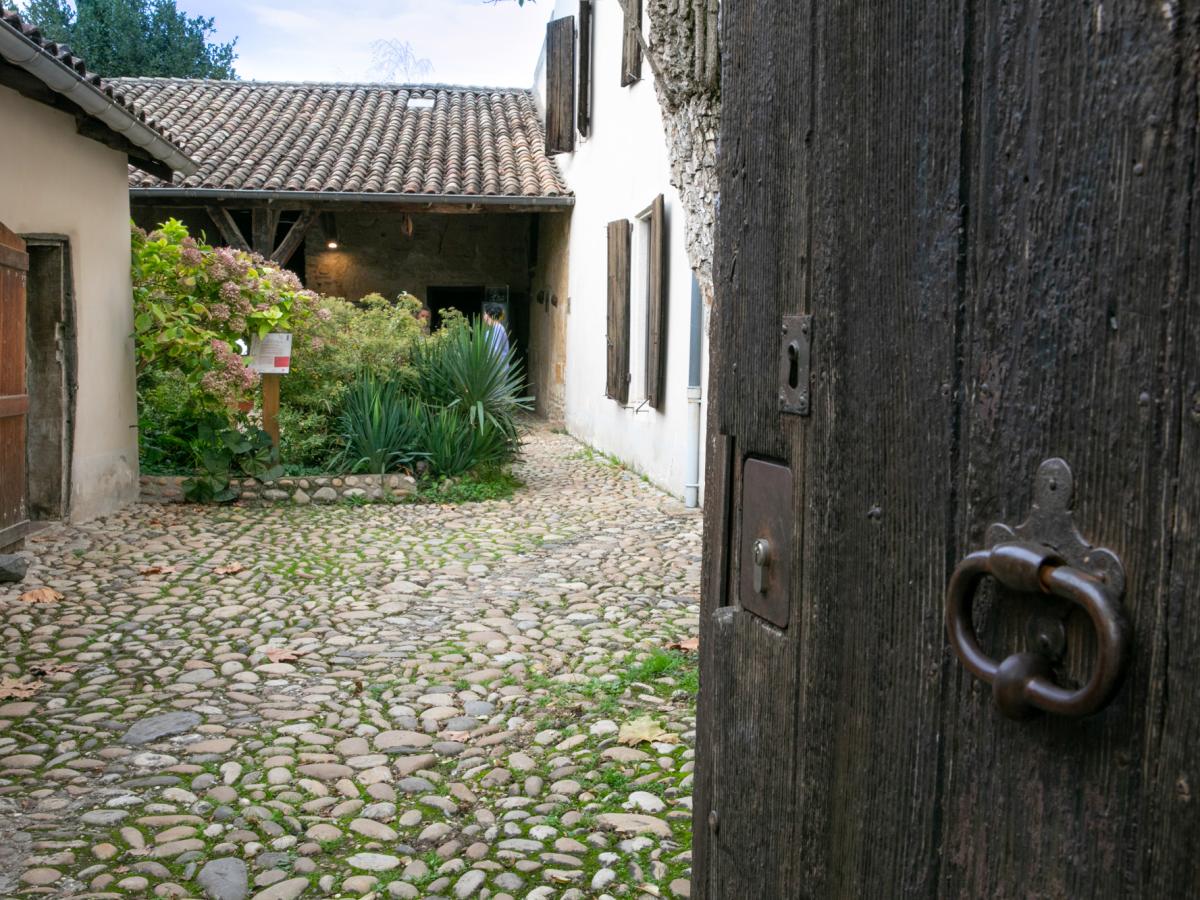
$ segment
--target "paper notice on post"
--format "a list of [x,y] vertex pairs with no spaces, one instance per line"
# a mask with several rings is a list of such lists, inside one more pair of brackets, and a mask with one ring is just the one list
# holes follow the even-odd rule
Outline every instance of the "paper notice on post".
[[255,337],[251,339],[249,365],[251,369],[262,374],[285,374],[289,372],[292,343],[292,333],[269,333],[261,338]]

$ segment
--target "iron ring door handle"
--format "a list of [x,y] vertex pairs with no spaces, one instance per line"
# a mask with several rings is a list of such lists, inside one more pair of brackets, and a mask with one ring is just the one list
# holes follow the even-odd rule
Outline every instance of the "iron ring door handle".
[[[967,670],[992,685],[995,701],[1003,714],[1014,719],[1029,718],[1041,711],[1076,717],[1092,714],[1108,704],[1121,684],[1128,656],[1127,626],[1119,604],[1120,591],[1102,578],[1067,564],[1054,550],[1033,543],[1018,541],[995,544],[990,550],[971,553],[956,568],[950,580],[946,598],[946,625],[950,643]],[[1037,653],[1015,653],[998,663],[981,650],[972,620],[972,606],[979,583],[989,575],[1011,589],[1056,597],[1083,608],[1089,615],[1097,637],[1097,660],[1087,684],[1073,691],[1059,686],[1052,681],[1050,659]]]

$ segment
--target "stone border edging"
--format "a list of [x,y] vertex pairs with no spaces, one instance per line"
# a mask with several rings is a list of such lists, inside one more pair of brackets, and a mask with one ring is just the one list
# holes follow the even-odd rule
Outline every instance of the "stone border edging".
[[[408,475],[391,474],[387,475],[337,475],[287,476],[263,484],[253,479],[233,479],[232,485],[240,491],[239,503],[290,503],[295,505],[328,504],[344,500],[382,501],[389,496],[404,496],[416,492],[416,480]],[[182,486],[186,476],[159,476],[143,475],[139,477],[140,501],[144,503],[185,503]]]

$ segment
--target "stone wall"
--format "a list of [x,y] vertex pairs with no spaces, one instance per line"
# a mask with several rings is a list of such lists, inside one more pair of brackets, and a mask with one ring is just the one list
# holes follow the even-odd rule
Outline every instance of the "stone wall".
[[570,309],[569,286],[569,248],[571,217],[564,214],[542,215],[538,231],[538,263],[532,283],[529,323],[528,377],[530,389],[535,397],[537,414],[551,422],[560,423],[565,420],[567,322]]
[[[416,490],[415,480],[409,476],[392,474],[388,475],[329,475],[284,477],[268,483],[261,483],[253,479],[235,479],[233,483],[241,492],[240,502],[259,503],[325,504],[341,501],[382,501],[386,499],[407,496]],[[182,484],[185,478],[177,476],[142,476],[140,480],[142,503],[184,503]]]
[[527,294],[530,284],[531,216],[527,214],[443,214],[411,215],[412,233],[406,236],[403,214],[365,211],[335,214],[338,248],[331,251],[319,227],[310,230],[305,245],[306,285],[312,290],[353,300],[373,292],[393,297],[405,290],[425,301],[430,286],[468,286],[509,285],[512,294]]

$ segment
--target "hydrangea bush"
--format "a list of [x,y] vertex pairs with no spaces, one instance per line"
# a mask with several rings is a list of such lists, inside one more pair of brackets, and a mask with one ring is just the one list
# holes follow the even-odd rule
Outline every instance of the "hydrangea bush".
[[182,377],[196,407],[214,411],[232,408],[251,398],[259,380],[238,351],[237,344],[274,331],[290,331],[307,316],[317,296],[305,290],[296,276],[258,255],[223,247],[215,249],[193,238],[182,223],[172,218],[149,234],[135,226],[132,238],[132,267],[135,313],[135,332],[139,377],[152,379],[167,372]]

